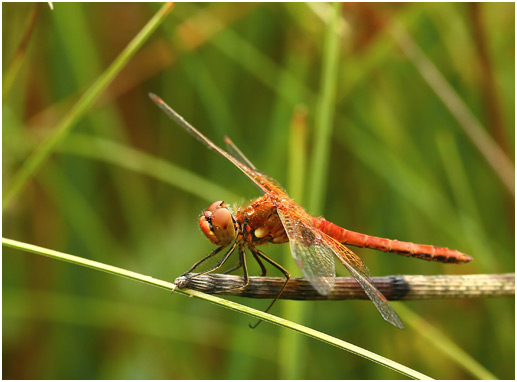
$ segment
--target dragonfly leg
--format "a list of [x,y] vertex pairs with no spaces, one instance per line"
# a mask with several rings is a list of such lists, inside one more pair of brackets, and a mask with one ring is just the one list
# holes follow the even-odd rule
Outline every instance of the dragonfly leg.
[[190,273],[201,264],[205,261],[214,256],[221,251],[224,247],[217,247],[209,254],[200,260],[195,263],[189,270],[185,272],[182,276],[186,274]]
[[245,255],[245,247],[240,245],[239,250],[239,267],[242,266],[243,270],[244,283],[240,286],[232,288],[226,289],[225,288],[224,292],[246,288],[249,284],[249,272],[248,272],[246,260]]
[[236,265],[223,272],[223,274],[229,274],[234,271],[242,267],[242,263],[241,265],[240,263]]
[[[279,298],[283,292],[290,278],[289,272],[279,264],[270,258],[261,251],[254,247],[250,247],[251,252],[260,263],[259,258],[261,258],[272,265],[280,271],[286,278],[286,279],[279,292],[277,295],[264,312],[267,313],[271,309],[274,304]],[[256,328],[263,320],[259,320],[255,325],[249,325],[252,329]]]
[[246,288],[249,284],[249,275],[247,267],[246,259],[245,254],[245,248],[244,246],[240,246],[239,251],[240,262],[242,263],[243,270],[244,282],[242,286],[237,289]]
[[241,248],[239,250],[239,259],[238,264],[230,268],[224,272],[222,273],[224,274],[228,274],[242,267],[243,267],[243,262],[244,256],[243,254],[244,250],[245,249]]
[[231,273],[242,267],[242,264],[238,264],[234,266],[229,269],[228,269],[222,273],[224,274],[222,275],[226,275]]
[[261,275],[263,277],[267,275],[267,270],[264,265],[259,256],[252,250],[253,251],[251,251],[255,259],[259,265],[261,269],[262,272]]
[[[243,248],[242,253],[239,257],[239,261],[238,264],[230,268],[224,272],[222,273],[224,274],[228,274],[242,267],[245,260],[244,255],[244,250]],[[263,264],[258,257],[254,254],[253,255],[254,257],[259,264],[261,268],[262,272],[261,276],[265,276],[267,271],[266,270]]]
[[[189,280],[195,277],[206,274],[210,273],[218,269],[227,261],[230,256],[234,251],[237,245],[236,241],[232,246],[218,263],[212,268],[206,271],[187,277],[187,280],[182,280],[179,286],[183,286],[187,284]],[[199,261],[194,264],[190,269],[177,279],[177,280],[192,272],[196,268],[202,263],[215,255],[225,247],[217,247],[208,255]]]

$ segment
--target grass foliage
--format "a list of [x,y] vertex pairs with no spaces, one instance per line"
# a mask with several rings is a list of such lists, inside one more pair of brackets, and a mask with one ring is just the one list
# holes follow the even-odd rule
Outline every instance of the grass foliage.
[[[197,215],[215,199],[240,204],[260,194],[239,171],[176,127],[146,96],[155,92],[218,145],[227,134],[259,169],[278,179],[307,208],[344,227],[374,235],[456,248],[475,257],[472,263],[460,266],[435,264],[362,249],[357,250],[374,275],[500,273],[514,270],[514,221],[513,166],[515,134],[514,3],[455,4],[341,4],[337,45],[327,39],[334,9],[329,4],[179,3],[165,16],[162,4],[56,3],[52,12],[46,3],[3,3],[3,236],[171,281],[213,248],[197,229]],[[196,299],[186,299],[122,278],[4,247],[3,260],[3,377],[9,379],[398,379],[398,373],[321,342],[286,333],[286,329],[264,323],[254,330],[247,329],[251,318]],[[514,378],[514,300],[500,299],[392,303],[407,327],[403,332],[386,324],[369,302],[279,302],[271,313],[282,317],[294,314],[297,322],[338,339],[342,339],[437,379]],[[269,246],[262,249],[296,273],[296,267],[282,247]],[[237,303],[261,310],[268,302],[234,298]],[[146,35],[126,56],[128,43]],[[324,191],[321,202],[311,201],[318,188]],[[65,128],[66,132],[50,146],[46,142]],[[330,134],[325,148],[317,134]],[[45,153],[34,167],[29,158]],[[330,133],[315,129],[330,123]],[[473,138],[471,128],[484,131]]]

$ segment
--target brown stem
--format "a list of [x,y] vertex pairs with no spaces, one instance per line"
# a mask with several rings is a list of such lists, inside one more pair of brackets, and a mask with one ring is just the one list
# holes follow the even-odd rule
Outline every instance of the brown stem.
[[[515,273],[506,274],[450,275],[425,276],[421,275],[399,275],[380,277],[372,277],[372,281],[376,288],[389,300],[447,299],[454,298],[469,298],[515,296]],[[192,279],[184,285],[186,287],[211,294],[220,294],[256,298],[275,298],[285,281],[284,277],[250,277],[249,286],[235,290],[244,283],[241,276],[218,274],[206,274]],[[334,286],[330,294],[325,296],[321,295],[303,278],[291,278],[287,284],[280,298],[295,300],[332,300],[355,299],[368,299],[361,287],[352,277],[336,277]]]

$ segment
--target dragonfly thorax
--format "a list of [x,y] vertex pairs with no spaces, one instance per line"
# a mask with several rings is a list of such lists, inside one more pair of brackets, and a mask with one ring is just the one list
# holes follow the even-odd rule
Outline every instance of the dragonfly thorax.
[[276,200],[267,194],[258,198],[242,209],[237,209],[235,220],[239,223],[242,230],[243,238],[246,242],[255,245],[260,245],[268,243],[274,243],[276,244],[288,242],[287,236],[277,211]]
[[209,206],[207,210],[204,211],[199,220],[200,228],[205,235],[212,243],[223,247],[231,243],[237,237],[237,224],[228,206],[222,201],[216,201]]

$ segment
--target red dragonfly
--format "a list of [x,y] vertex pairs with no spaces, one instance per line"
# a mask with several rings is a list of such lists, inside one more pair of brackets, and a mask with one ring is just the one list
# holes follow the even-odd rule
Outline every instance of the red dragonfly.
[[241,288],[246,287],[249,282],[244,250],[248,248],[262,269],[262,275],[267,274],[262,259],[280,270],[287,279],[277,296],[266,311],[270,308],[282,293],[290,277],[289,273],[281,266],[255,247],[267,243],[282,243],[289,242],[292,255],[306,278],[321,295],[328,295],[333,288],[335,277],[334,257],[337,257],[362,288],[385,320],[402,329],[403,325],[399,317],[383,295],[373,286],[367,268],[361,259],[343,244],[397,253],[406,256],[446,263],[460,263],[472,261],[472,257],[457,251],[446,248],[375,237],[347,230],[336,225],[322,218],[314,218],[292,200],[276,180],[257,170],[232,142],[228,137],[224,140],[233,152],[233,156],[216,145],[185,120],[156,95],[150,94],[151,99],[174,121],[210,149],[214,150],[230,161],[249,177],[265,194],[246,206],[237,208],[234,216],[224,201],[213,202],[200,218],[199,223],[202,231],[217,248],[207,256],[196,263],[186,274],[190,272],[203,262],[230,245],[230,248],[213,269],[189,277],[194,277],[214,271],[222,266],[237,247],[239,254],[239,263],[227,272],[243,267],[244,283]]

